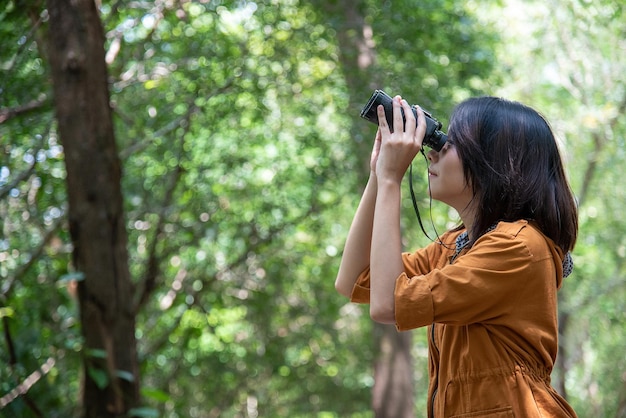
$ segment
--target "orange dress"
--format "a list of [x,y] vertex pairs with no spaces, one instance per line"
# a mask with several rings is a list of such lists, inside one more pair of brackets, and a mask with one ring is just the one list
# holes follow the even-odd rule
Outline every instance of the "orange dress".
[[[558,350],[557,293],[563,279],[563,252],[532,223],[523,220],[515,222],[500,222],[494,229],[480,237],[471,248],[464,250],[454,259],[454,241],[463,231],[447,232],[440,240],[451,245],[432,244],[413,253],[403,253],[404,272],[396,279],[395,290],[396,328],[401,331],[429,325],[429,417],[501,417],[576,417],[575,412],[550,384],[550,376]],[[370,278],[368,269],[359,276],[353,290],[351,301],[359,303],[370,303]]]

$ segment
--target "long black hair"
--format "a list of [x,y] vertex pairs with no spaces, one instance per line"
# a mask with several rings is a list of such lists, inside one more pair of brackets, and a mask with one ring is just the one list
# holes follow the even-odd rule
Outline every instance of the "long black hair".
[[479,97],[469,99],[459,104],[452,113],[448,133],[449,140],[456,148],[463,165],[465,178],[474,191],[474,199],[477,209],[470,236],[477,238],[498,221],[514,221],[522,219],[532,221],[565,252],[572,250],[576,242],[578,226],[577,206],[566,177],[558,147],[553,133],[547,121],[535,110],[517,102],[494,97]]

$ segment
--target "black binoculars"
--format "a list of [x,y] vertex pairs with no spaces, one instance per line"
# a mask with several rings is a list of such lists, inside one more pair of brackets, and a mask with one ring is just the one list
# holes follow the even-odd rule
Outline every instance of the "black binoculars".
[[[378,125],[377,107],[382,104],[384,108],[385,116],[388,125],[393,131],[393,115],[392,98],[382,90],[375,90],[367,103],[360,113],[361,117],[373,123]],[[447,140],[447,135],[441,131],[442,124],[434,118],[428,112],[424,111],[427,124],[426,132],[423,140],[423,144],[439,152]],[[403,109],[401,107],[403,124],[406,122]],[[415,107],[411,106],[412,110],[417,120],[417,113]]]

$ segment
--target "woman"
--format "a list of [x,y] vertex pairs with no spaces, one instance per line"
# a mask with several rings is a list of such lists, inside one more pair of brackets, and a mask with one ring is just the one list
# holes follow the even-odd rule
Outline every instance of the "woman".
[[[535,111],[518,103],[491,97],[469,99],[457,106],[451,118],[447,142],[439,152],[428,151],[430,196],[454,208],[461,218],[461,226],[443,234],[438,241],[412,253],[402,253],[400,223],[400,184],[407,168],[421,147],[426,125],[423,112],[417,107],[417,121],[407,102],[396,96],[393,101],[393,130],[387,124],[382,106],[378,108],[379,125],[371,158],[371,174],[349,232],[335,285],[337,290],[355,302],[370,304],[370,315],[375,321],[396,324],[398,331],[429,326],[429,417],[576,417],[575,412],[550,385],[550,376],[558,350],[557,290],[571,269],[569,251],[573,249],[577,234],[577,212],[574,198],[568,185],[555,139],[546,121]],[[400,109],[407,115],[404,124]]]

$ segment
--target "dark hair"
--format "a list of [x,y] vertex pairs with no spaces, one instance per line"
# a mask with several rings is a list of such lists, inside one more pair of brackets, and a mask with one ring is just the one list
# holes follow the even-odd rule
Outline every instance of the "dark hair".
[[545,119],[533,109],[520,103],[494,97],[480,97],[466,100],[456,107],[451,117],[448,135],[450,143],[455,146],[463,165],[465,178],[473,190],[477,212],[470,236],[476,239],[498,221],[514,221],[522,219],[532,221],[565,252],[572,250],[576,242],[578,225],[576,202],[566,178],[560,154],[553,132]]

